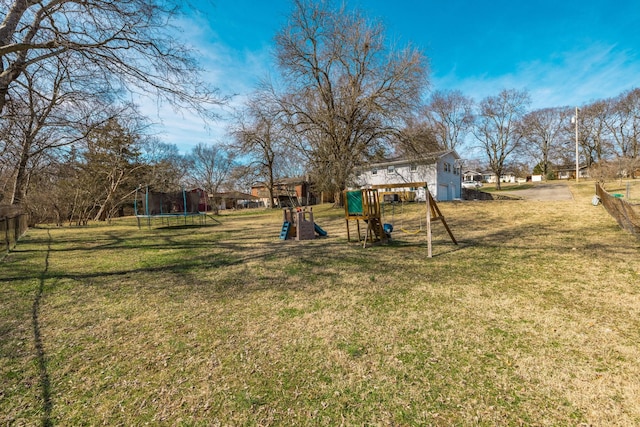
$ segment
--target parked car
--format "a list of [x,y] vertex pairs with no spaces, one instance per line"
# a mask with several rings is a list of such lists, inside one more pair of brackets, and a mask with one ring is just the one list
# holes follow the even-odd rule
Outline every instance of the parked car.
[[471,189],[476,189],[482,187],[482,183],[478,181],[463,181],[462,184],[462,188]]

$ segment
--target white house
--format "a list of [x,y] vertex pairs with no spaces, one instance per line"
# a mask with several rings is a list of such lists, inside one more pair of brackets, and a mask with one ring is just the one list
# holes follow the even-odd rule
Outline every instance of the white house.
[[467,170],[463,172],[463,181],[480,181],[480,183],[483,179],[483,177],[482,173],[475,171],[471,170]]
[[[500,177],[500,183],[515,183],[519,180],[513,173],[509,172],[504,172]],[[496,174],[491,171],[486,171],[482,173],[483,181],[490,183],[497,183]]]
[[[352,181],[354,187],[363,188],[370,186],[380,186],[386,184],[396,184],[426,182],[429,190],[434,198],[439,201],[459,199],[461,195],[461,184],[462,178],[460,156],[453,150],[436,152],[417,159],[398,158],[368,165],[358,168]],[[378,191],[385,193],[402,193],[410,196],[409,200],[426,201],[426,193],[423,187],[408,186],[404,188],[383,188]]]

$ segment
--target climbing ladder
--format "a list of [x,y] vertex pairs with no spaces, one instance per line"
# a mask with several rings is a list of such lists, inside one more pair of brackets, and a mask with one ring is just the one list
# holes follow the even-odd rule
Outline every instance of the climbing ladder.
[[286,240],[288,236],[289,231],[291,224],[289,221],[284,221],[283,224],[279,238],[282,240]]

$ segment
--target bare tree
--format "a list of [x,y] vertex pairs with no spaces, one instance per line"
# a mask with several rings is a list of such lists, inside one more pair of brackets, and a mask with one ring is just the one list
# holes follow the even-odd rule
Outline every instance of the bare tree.
[[625,92],[616,98],[610,100],[608,120],[605,123],[613,139],[617,154],[623,158],[637,160],[640,154],[640,89],[637,88],[632,90]]
[[599,100],[582,107],[578,116],[578,133],[579,144],[585,157],[587,167],[591,167],[595,163],[599,163],[608,158],[613,152],[613,145],[611,141],[611,135],[607,126],[610,115],[609,103],[604,100]]
[[187,160],[184,156],[180,154],[178,147],[174,144],[164,143],[155,138],[151,137],[142,145],[142,154],[141,159],[144,163],[146,167],[144,183],[155,191],[167,192],[179,190],[187,175],[188,169]]
[[238,164],[231,170],[227,179],[228,190],[248,193],[250,189],[257,179],[255,173],[255,169],[246,164]]
[[278,99],[289,123],[298,135],[297,142],[307,157],[314,180],[321,190],[338,192],[346,187],[347,180],[354,168],[379,149],[384,139],[395,133],[402,127],[401,120],[404,115],[416,109],[423,89],[428,82],[424,55],[410,47],[400,50],[392,50],[386,45],[382,24],[369,22],[357,12],[333,7],[332,1],[294,0],[294,7],[287,25],[276,35],[276,53],[279,67],[284,77],[285,92]]
[[531,157],[539,167],[543,175],[546,176],[551,172],[551,167],[554,161],[560,159],[562,150],[567,139],[566,124],[573,113],[571,109],[567,107],[560,107],[556,108],[545,108],[532,111],[526,114],[522,120],[522,129],[523,138],[522,151]]
[[84,163],[82,167],[85,177],[84,187],[94,196],[95,215],[93,219],[97,221],[111,218],[124,201],[135,191],[137,174],[144,167],[140,162],[140,152],[145,123],[137,116],[133,115],[127,118],[111,119],[91,132],[86,138],[83,156]]
[[435,133],[433,128],[426,121],[417,119],[408,119],[404,128],[399,132],[393,141],[394,145],[394,151],[395,155],[407,158],[423,158],[425,154],[440,151],[444,149]]
[[501,189],[500,177],[503,173],[507,158],[520,144],[522,137],[521,126],[520,122],[523,117],[530,102],[529,96],[526,91],[508,90],[503,90],[496,96],[490,96],[484,99],[480,103],[475,127],[473,131],[476,138],[480,143],[487,157],[489,167],[496,176],[496,188]]
[[70,219],[72,200],[78,184],[77,178],[78,174],[77,164],[74,158],[76,153],[69,152],[65,153],[60,150],[50,150],[43,153],[43,158],[39,159],[36,167],[32,171],[29,181],[29,196],[23,205],[29,214],[30,220],[33,224],[42,223],[54,223],[60,226],[65,221]]
[[59,225],[65,220],[74,220],[79,224],[85,224],[89,219],[102,220],[111,218],[121,210],[124,203],[131,201],[136,187],[141,181],[146,165],[140,162],[140,147],[145,137],[144,128],[146,124],[133,109],[126,113],[120,112],[117,119],[110,119],[91,128],[79,144],[41,151],[37,157],[32,157],[33,164],[30,169],[30,178],[28,184],[29,196],[23,204],[35,220],[55,220]]
[[[166,101],[176,108],[189,107],[207,116],[213,116],[209,107],[224,101],[199,80],[197,67],[190,50],[177,42],[167,29],[167,22],[178,13],[181,3],[168,0],[131,0],[124,2],[109,0],[78,1],[74,0],[6,0],[1,2],[6,9],[0,28],[0,117],[12,124],[2,128],[11,130],[13,134],[1,136],[3,141],[12,140],[1,147],[3,151],[11,151],[13,188],[10,200],[14,204],[22,204],[35,159],[46,151],[81,141],[89,129],[87,123],[100,124],[97,119],[114,100],[133,90],[158,95],[159,102]],[[103,117],[102,123],[113,117]]]
[[0,112],[4,112],[4,107],[8,100],[15,99],[12,90],[19,90],[21,77],[33,67],[66,56],[67,72],[70,76],[91,75],[93,82],[113,95],[121,88],[140,89],[146,92],[153,91],[159,96],[170,101],[172,105],[186,105],[202,112],[206,111],[207,103],[217,103],[221,99],[198,79],[197,67],[188,47],[179,43],[167,29],[171,19],[177,15],[184,3],[170,0],[131,0],[125,1],[103,0],[80,1],[74,0],[3,0],[3,5],[6,9],[0,29]]
[[[219,193],[223,185],[229,176],[235,165],[234,156],[221,145],[206,145],[201,143],[192,148],[192,152],[187,155],[188,165],[187,183],[191,186],[196,187],[201,187],[211,195]],[[217,204],[213,204],[216,214],[218,211]]]
[[21,80],[22,96],[5,105],[3,120],[7,125],[0,137],[5,142],[13,170],[13,185],[10,199],[12,204],[21,204],[25,197],[30,177],[38,159],[47,151],[75,143],[85,137],[92,127],[98,125],[115,111],[106,109],[99,99],[89,93],[76,91],[70,81],[63,61],[56,61],[45,64],[36,64],[28,71],[24,71]]
[[440,145],[445,149],[457,149],[463,144],[466,136],[470,131],[473,125],[473,109],[474,103],[472,99],[463,95],[461,91],[454,90],[452,91],[437,91],[433,93],[424,111],[427,121],[432,129],[434,135]]
[[255,178],[263,182],[269,193],[270,207],[273,207],[274,193],[274,188],[277,181],[285,176],[285,159],[287,148],[285,142],[287,135],[278,106],[271,102],[267,93],[258,91],[253,94],[247,102],[244,110],[238,118],[231,132],[234,138],[233,148],[241,155],[248,158],[248,166],[253,169]]

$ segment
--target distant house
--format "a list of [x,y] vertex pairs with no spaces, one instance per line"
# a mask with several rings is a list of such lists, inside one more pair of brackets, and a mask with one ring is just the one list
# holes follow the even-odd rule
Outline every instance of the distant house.
[[463,176],[462,180],[465,181],[483,181],[483,177],[482,173],[475,171],[469,170],[467,170],[463,172]]
[[269,192],[267,186],[263,183],[258,183],[252,186],[251,191],[251,195],[261,200],[264,206],[278,206],[282,207],[291,206],[302,206],[313,205],[319,202],[318,197],[312,190],[312,184],[305,177],[295,177],[282,179],[277,181],[274,186],[274,200],[270,204],[269,197]]
[[[207,212],[205,211],[211,210],[211,206],[208,193],[202,188],[194,188],[185,192],[188,193],[193,193],[198,195],[198,211],[203,212]],[[190,197],[195,197],[194,195]]]
[[[514,183],[518,182],[518,177],[514,174],[510,172],[504,172],[500,177],[500,183]],[[483,181],[489,183],[496,183],[497,181],[496,174],[490,170],[482,172]]]
[[[556,179],[576,179],[576,165],[574,164],[572,165],[562,165],[552,166],[551,170],[555,173]],[[578,170],[579,178],[585,178],[589,177],[588,168],[582,165],[579,165]]]
[[[426,182],[431,193],[438,201],[460,199],[461,190],[462,174],[459,155],[453,150],[448,150],[430,154],[416,159],[398,158],[371,164],[358,168],[352,179],[353,187],[362,188],[374,185],[378,186],[386,184],[394,185],[408,183]],[[379,191],[386,196],[396,195],[407,200],[426,201],[426,193],[423,188],[409,185],[405,188],[383,188]]]
[[259,198],[252,195],[236,191],[231,191],[229,192],[225,192],[215,193],[210,195],[210,205],[217,206],[219,210],[232,209],[239,209],[257,207],[264,207]]

